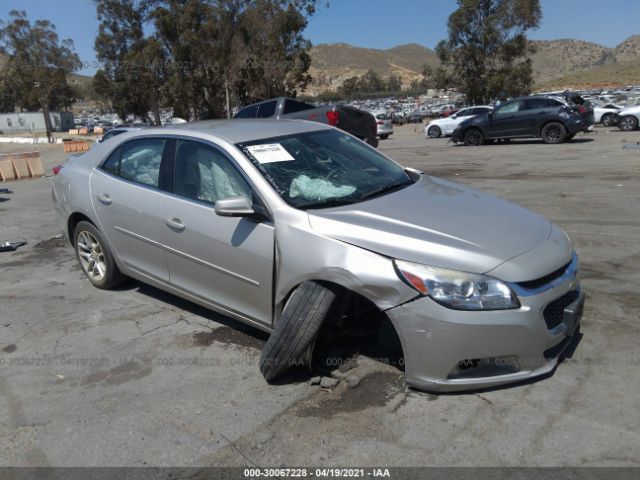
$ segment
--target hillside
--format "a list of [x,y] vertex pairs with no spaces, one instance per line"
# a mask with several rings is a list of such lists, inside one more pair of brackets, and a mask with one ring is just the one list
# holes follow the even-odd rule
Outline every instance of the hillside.
[[[532,56],[534,79],[537,88],[560,88],[598,86],[609,86],[636,83],[640,83],[640,35],[633,35],[614,48],[574,39],[562,39],[547,41],[532,41],[536,51]],[[439,64],[438,58],[433,50],[417,44],[402,45],[385,50],[356,47],[342,43],[322,44],[313,47],[310,52],[312,61],[310,73],[315,80],[305,93],[313,95],[328,90],[334,91],[349,77],[362,75],[369,69],[373,69],[384,77],[393,74],[400,76],[405,87],[414,79],[420,79],[422,66],[426,63],[433,67]]]
[[385,50],[356,47],[342,43],[322,44],[315,46],[311,49],[310,54],[312,60],[310,72],[314,81],[306,93],[313,94],[328,90],[336,90],[347,78],[364,74],[370,68],[385,77],[393,74],[400,77],[404,86],[408,86],[413,79],[420,79],[423,65],[437,66],[439,62],[434,51],[418,44],[408,44],[398,46]]
[[576,71],[597,67],[615,62],[614,55],[612,49],[593,43],[571,39],[561,39],[549,41],[532,41],[535,51],[532,58],[534,77],[536,83],[543,84],[552,79],[561,77]]

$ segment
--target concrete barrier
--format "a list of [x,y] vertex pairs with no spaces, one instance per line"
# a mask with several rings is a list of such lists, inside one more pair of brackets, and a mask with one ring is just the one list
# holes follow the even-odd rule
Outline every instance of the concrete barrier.
[[22,153],[16,153],[0,154],[0,181],[4,181],[18,180],[32,178],[39,178],[44,176],[44,170],[39,152],[24,152]]

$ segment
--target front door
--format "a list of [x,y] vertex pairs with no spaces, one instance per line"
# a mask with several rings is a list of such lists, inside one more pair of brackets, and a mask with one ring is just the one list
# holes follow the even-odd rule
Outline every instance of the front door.
[[254,200],[253,190],[232,160],[222,150],[205,143],[188,140],[178,140],[176,145],[174,175],[174,195],[166,197],[163,208],[164,226],[164,240],[171,284],[178,288],[215,305],[233,314],[267,325],[272,325],[272,299],[274,256],[274,227],[272,222],[257,218],[239,218],[218,216],[214,210],[215,200],[241,195]]
[[491,117],[490,122],[486,130],[487,138],[510,137],[514,137],[526,134],[527,116],[528,112],[525,109],[525,100],[516,100],[504,104],[495,109]]

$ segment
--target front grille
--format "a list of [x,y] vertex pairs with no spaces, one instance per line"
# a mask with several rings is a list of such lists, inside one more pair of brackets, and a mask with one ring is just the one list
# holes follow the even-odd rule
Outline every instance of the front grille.
[[571,261],[557,270],[551,273],[537,279],[529,281],[519,282],[518,281],[518,285],[523,288],[529,290],[533,290],[543,286],[562,276],[571,264]]
[[573,290],[548,304],[543,311],[543,316],[548,329],[553,329],[562,322],[564,311],[565,308],[579,298],[579,290]]

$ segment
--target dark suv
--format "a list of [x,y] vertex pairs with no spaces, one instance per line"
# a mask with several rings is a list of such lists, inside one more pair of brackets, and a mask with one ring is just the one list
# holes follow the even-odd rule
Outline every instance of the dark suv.
[[452,135],[452,142],[462,142],[466,145],[480,145],[489,140],[500,139],[529,138],[541,138],[545,143],[554,144],[573,138],[577,133],[588,130],[594,123],[593,109],[590,103],[578,95],[567,94],[555,96],[540,95],[516,98],[503,103],[490,112],[465,120],[454,131]]

